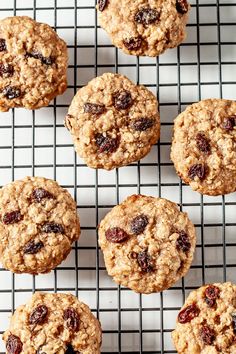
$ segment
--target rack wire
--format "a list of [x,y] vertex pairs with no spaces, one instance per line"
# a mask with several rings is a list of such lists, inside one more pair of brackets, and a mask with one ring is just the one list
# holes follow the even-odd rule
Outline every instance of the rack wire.
[[[174,327],[177,313],[188,293],[202,284],[215,281],[236,281],[235,240],[236,222],[235,218],[236,204],[235,194],[219,197],[201,196],[182,183],[176,175],[169,157],[172,124],[174,117],[192,102],[208,97],[214,97],[235,99],[236,79],[236,43],[235,39],[236,19],[236,0],[193,0],[188,28],[188,39],[179,47],[157,58],[138,58],[127,56],[113,47],[104,31],[98,26],[94,0],[2,0],[0,6],[0,18],[15,15],[28,15],[39,21],[50,23],[67,42],[70,56],[68,90],[63,96],[56,99],[46,108],[36,111],[12,110],[8,113],[1,113],[0,122],[0,185],[28,175],[41,175],[55,179],[71,192],[76,201],[82,225],[82,236],[65,262],[48,275],[33,276],[12,274],[0,267],[0,334],[7,328],[10,314],[36,291],[71,292],[87,303],[101,321],[103,329],[103,353],[176,353],[169,335]],[[138,295],[127,289],[115,285],[107,275],[97,241],[97,224],[110,208],[134,192],[165,197],[177,202],[182,210],[187,211],[197,227],[198,237],[196,254],[192,267],[185,278],[163,293],[150,295]],[[161,139],[148,156],[139,162],[112,172],[91,170],[75,155],[69,134],[63,126],[63,119],[71,99],[77,90],[95,76],[107,71],[123,73],[138,83],[143,84],[155,93],[159,99],[162,128]],[[0,354],[4,353],[4,345],[0,342]]]

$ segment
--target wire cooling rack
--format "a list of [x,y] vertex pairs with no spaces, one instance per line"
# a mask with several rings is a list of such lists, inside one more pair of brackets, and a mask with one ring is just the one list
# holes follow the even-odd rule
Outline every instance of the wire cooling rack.
[[[101,321],[103,329],[103,353],[176,353],[170,338],[178,311],[189,291],[204,283],[229,280],[236,282],[236,197],[235,193],[224,197],[201,196],[183,184],[178,178],[169,157],[173,118],[189,104],[204,98],[217,97],[235,99],[236,83],[236,0],[193,0],[188,27],[188,38],[179,48],[170,50],[158,58],[137,58],[123,54],[112,46],[105,32],[98,26],[94,0],[0,0],[0,18],[15,15],[28,15],[39,21],[49,23],[68,44],[70,58],[68,71],[69,85],[65,94],[59,97],[46,108],[35,111],[19,109],[0,114],[0,186],[28,175],[38,175],[56,179],[61,185],[69,190],[77,202],[82,226],[82,233],[79,243],[75,245],[69,257],[54,271],[46,275],[35,276],[25,275],[14,275],[0,267],[0,334],[7,328],[11,312],[19,305],[26,302],[34,291],[71,292],[88,304]],[[160,294],[138,295],[127,289],[118,287],[107,275],[97,241],[97,226],[101,218],[116,204],[128,195],[139,192],[168,198],[178,203],[181,209],[188,212],[197,229],[198,239],[194,262],[186,277],[170,289]],[[138,83],[143,84],[155,93],[159,99],[162,128],[160,141],[141,162],[111,172],[90,170],[75,154],[69,133],[63,126],[63,120],[71,100],[77,89],[94,77],[108,71],[122,73]],[[0,354],[5,352],[4,345],[0,340]]]

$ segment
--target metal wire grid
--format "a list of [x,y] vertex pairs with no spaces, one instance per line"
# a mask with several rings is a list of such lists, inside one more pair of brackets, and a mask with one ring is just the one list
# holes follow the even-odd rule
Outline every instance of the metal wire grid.
[[[107,42],[103,42],[100,36],[102,32],[97,23],[95,0],[14,0],[0,4],[0,16],[29,14],[38,21],[38,14],[52,12],[54,22],[50,24],[58,31],[65,30],[73,30],[73,43],[69,44],[71,78],[68,88],[74,93],[86,82],[81,82],[79,74],[85,69],[90,71],[91,78],[106,71],[122,72],[132,70],[137,83],[145,84],[159,97],[161,117],[168,117],[162,121],[162,130],[165,136],[153,149],[149,157],[138,163],[108,174],[88,169],[73,151],[72,143],[59,143],[61,135],[65,133],[62,122],[62,115],[66,112],[69,103],[57,98],[45,112],[50,115],[49,121],[38,119],[36,111],[13,110],[9,113],[2,114],[0,126],[0,168],[0,185],[28,174],[35,175],[46,175],[60,181],[63,186],[71,191],[77,203],[82,223],[82,234],[80,244],[76,243],[68,260],[47,276],[14,275],[0,267],[0,334],[7,328],[7,316],[34,291],[72,292],[90,305],[102,322],[103,330],[103,352],[116,353],[175,353],[169,334],[173,328],[177,312],[185,299],[186,293],[208,281],[236,280],[234,272],[236,265],[234,257],[236,244],[233,235],[236,229],[235,215],[236,203],[235,195],[216,198],[204,197],[192,192],[175,176],[175,180],[168,180],[168,171],[173,168],[171,162],[162,157],[170,147],[170,135],[164,133],[171,128],[173,119],[190,101],[183,98],[184,89],[197,89],[195,101],[202,99],[206,95],[204,87],[208,88],[208,97],[213,96],[231,98],[236,87],[236,61],[235,56],[236,44],[234,40],[222,41],[222,28],[235,29],[236,21],[221,20],[222,12],[228,9],[236,14],[236,2],[217,1],[209,2],[197,0],[192,5],[192,11],[195,15],[188,26],[188,31],[195,30],[196,40],[188,41],[176,49],[176,60],[163,61],[164,56],[149,60],[141,58],[129,59]],[[150,193],[154,195],[167,197],[169,190],[174,191],[173,197],[179,204],[181,209],[191,210],[198,232],[197,256],[187,277],[166,292],[147,296],[137,295],[128,290],[117,286],[107,278],[97,242],[97,226],[102,216],[114,205],[122,200],[124,196],[135,192]],[[161,75],[164,70],[177,69],[176,81],[161,83]],[[201,54],[204,48],[217,48],[217,54],[214,60],[203,61]],[[69,10],[73,12],[73,19],[70,14],[70,25],[58,25],[58,14]],[[218,67],[216,79],[205,80],[202,69],[202,68]],[[94,43],[81,43],[79,37],[83,30],[92,30]],[[92,64],[79,63],[80,52],[93,50]],[[176,88],[177,99],[169,100],[162,99],[161,90]],[[202,30],[210,31],[212,27],[216,29],[216,40],[203,41]],[[50,130],[51,142],[38,141],[37,135],[39,130]],[[196,60],[184,59],[184,48],[196,48]],[[51,150],[50,162],[38,162],[38,150],[45,154]],[[155,73],[156,78],[155,82],[145,81],[142,69]],[[78,14],[85,10],[89,12],[89,25],[80,22]],[[114,55],[109,63],[100,58],[99,50],[104,50]],[[87,194],[91,189],[93,196],[86,204],[81,204],[80,194]],[[155,179],[148,183],[143,176],[144,170],[153,171]],[[30,139],[30,143],[17,143],[19,130]],[[216,12],[216,21],[207,20],[200,22],[205,11],[210,15]],[[100,193],[102,189],[106,195],[114,192],[113,202],[108,204]],[[60,162],[60,155],[69,151],[73,159]],[[24,163],[23,155],[27,150],[30,154],[30,163]],[[230,49],[230,58],[222,57],[226,47]],[[189,75],[193,76],[192,68],[196,68],[196,81],[189,79]],[[209,216],[208,207],[218,214],[216,218]],[[184,81],[182,70],[188,68],[188,78]],[[223,74],[225,67],[230,67],[231,76]],[[209,262],[208,256],[213,250],[213,261]],[[84,282],[84,271],[89,277],[88,283]],[[95,220],[92,226],[88,220],[91,216]],[[71,281],[69,285],[65,285],[67,275]],[[5,348],[0,344],[1,354]],[[199,218],[193,216],[199,212]],[[27,114],[27,120],[22,119]]]

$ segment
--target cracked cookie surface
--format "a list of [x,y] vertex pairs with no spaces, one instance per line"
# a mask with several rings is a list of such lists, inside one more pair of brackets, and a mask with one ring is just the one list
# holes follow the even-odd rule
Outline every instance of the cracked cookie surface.
[[195,291],[191,292],[179,314],[177,319],[176,328],[172,333],[173,340],[178,353],[183,354],[219,354],[217,353],[231,354],[236,353],[236,286],[229,282],[225,283],[220,283],[204,285]]
[[171,153],[171,157],[177,172],[186,184],[189,184],[191,188],[203,194],[212,195],[221,195],[230,193],[236,191],[236,102],[230,100],[216,99],[208,99],[193,104],[189,106],[175,119]]
[[66,76],[68,56],[66,44],[49,25],[43,23],[39,23],[26,16],[16,16],[6,18],[0,21],[0,111],[7,111],[11,108],[18,107],[23,107],[29,109],[36,109],[48,105],[50,101],[58,95],[63,93],[67,86],[67,80]]
[[79,90],[73,99],[69,109],[68,114],[65,119],[65,125],[71,133],[75,145],[75,149],[79,156],[83,158],[88,166],[94,168],[103,168],[108,170],[118,167],[124,166],[143,158],[150,150],[152,145],[156,143],[160,135],[160,122],[158,110],[158,103],[154,95],[143,86],[136,85],[124,76],[118,74],[106,73],[89,82],[88,85]]
[[195,248],[196,240],[195,228],[186,213],[180,212],[176,204],[168,200],[149,196],[137,195],[132,195],[119,205],[115,206],[105,217],[101,222],[99,228],[99,243],[104,255],[105,264],[109,275],[118,283],[140,293],[147,293],[158,292],[166,289],[173,285],[177,280],[185,275],[191,265]]
[[53,269],[63,261],[70,252],[73,242],[79,238],[80,232],[80,226],[76,208],[76,204],[68,191],[59,186],[57,182],[52,180],[40,177],[27,177],[25,178],[8,184],[0,190],[0,259],[5,268],[17,273],[29,273],[33,274],[46,273]]
[[157,56],[165,51],[166,49],[178,46],[185,38],[185,29],[188,17],[189,7],[187,0],[136,0],[131,2],[128,0],[98,0],[98,6],[97,4],[99,22],[102,28],[106,30],[112,41],[115,46],[122,49],[126,54],[136,55]]
[[41,354],[99,354],[101,343],[101,327],[99,322],[94,316],[87,305],[81,302],[74,296],[69,294],[35,293],[29,301],[24,305],[18,307],[12,316],[9,329],[3,335],[3,339],[6,343],[7,354],[32,354],[34,353]]

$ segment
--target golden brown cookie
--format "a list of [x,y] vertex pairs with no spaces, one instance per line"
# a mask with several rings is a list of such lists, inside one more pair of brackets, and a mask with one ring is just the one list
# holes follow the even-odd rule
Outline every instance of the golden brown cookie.
[[15,181],[7,185],[0,190],[0,259],[5,268],[17,273],[28,273],[35,274],[48,272],[53,269],[63,261],[70,252],[73,242],[79,238],[80,232],[80,226],[76,208],[76,204],[68,191],[59,186],[57,182],[49,179],[38,177],[27,177],[22,180]]
[[6,18],[0,21],[0,111],[7,111],[11,108],[18,107],[23,107],[29,109],[34,109],[49,105],[50,101],[58,95],[63,93],[67,86],[67,81],[66,74],[68,57],[66,44],[49,25],[37,22],[29,17],[23,16],[16,16]]
[[118,74],[106,73],[89,82],[88,85],[79,90],[73,99],[69,109],[68,114],[65,119],[65,125],[71,133],[75,145],[75,149],[79,156],[83,158],[88,166],[94,168],[103,168],[108,170],[127,165],[144,157],[159,138],[160,132],[160,123],[158,109],[158,103],[154,95],[143,86],[136,85],[124,76]]
[[159,292],[172,286],[175,282],[186,274],[192,262],[196,241],[196,236],[194,227],[186,213],[180,212],[176,204],[168,200],[149,196],[137,195],[132,195],[111,210],[100,223],[99,232],[99,243],[104,255],[105,264],[109,275],[118,283],[140,293],[146,293]]
[[189,7],[187,0],[132,0],[98,0],[98,12],[99,22],[102,28],[106,30],[112,41],[115,46],[122,49],[125,53],[135,55],[157,56],[165,51],[166,49],[178,46],[185,38],[185,29],[188,17]]
[[172,145],[171,152],[171,158],[178,174],[182,178],[185,183],[190,185],[192,189],[204,194],[211,195],[220,195],[230,193],[236,191],[236,102],[230,100],[216,99],[208,99],[192,104],[175,119]]
[[3,335],[3,339],[6,343],[6,354],[86,354],[99,354],[101,343],[101,327],[99,322],[93,315],[88,306],[78,300],[75,296],[69,294],[35,293],[32,297],[26,304],[18,307],[11,319],[10,327]]
[[205,285],[196,290],[191,292],[178,315],[176,328],[172,333],[172,337],[174,341],[176,349],[179,354],[236,354],[236,286],[229,282],[225,283],[220,283]]

